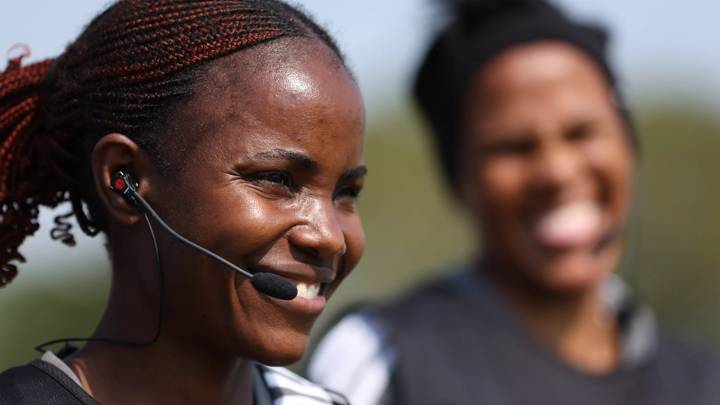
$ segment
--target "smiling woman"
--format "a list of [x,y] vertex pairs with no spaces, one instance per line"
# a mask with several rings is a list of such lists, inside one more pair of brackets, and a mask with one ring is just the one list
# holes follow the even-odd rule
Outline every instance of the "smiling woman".
[[[0,373],[0,404],[24,404],[58,398],[55,403],[209,403],[267,403],[284,396],[311,403],[341,403],[343,398],[280,369],[260,365],[285,365],[302,357],[311,327],[335,289],[358,262],[364,247],[364,233],[355,205],[366,171],[363,161],[364,108],[358,89],[338,50],[327,34],[303,13],[277,0],[210,1],[206,2],[121,0],[97,17],[59,58],[23,67],[21,58],[13,59],[0,77],[0,109],[2,233],[2,285],[8,284],[16,274],[17,249],[25,237],[37,231],[37,208],[71,200],[80,227],[89,234],[105,233],[113,269],[111,293],[104,316],[89,342],[81,349],[66,348],[59,356],[47,351],[41,360]],[[293,284],[298,296],[291,300],[276,299],[259,291],[246,277],[179,241],[174,232],[253,274],[264,273]],[[69,245],[74,240],[62,216],[52,234]],[[158,212],[158,219],[148,219],[147,212]],[[165,222],[175,231],[156,226]]]
[[636,301],[626,285],[613,273],[620,261],[633,195],[636,149],[634,132],[606,54],[606,34],[602,29],[573,21],[545,0],[448,0],[453,18],[434,41],[419,71],[414,93],[431,126],[438,154],[455,197],[472,220],[478,237],[476,258],[455,272],[389,304],[349,314],[327,333],[310,362],[309,373],[313,378],[346,393],[354,404],[573,404],[718,404],[720,365],[716,354],[695,348],[657,329],[650,309]]

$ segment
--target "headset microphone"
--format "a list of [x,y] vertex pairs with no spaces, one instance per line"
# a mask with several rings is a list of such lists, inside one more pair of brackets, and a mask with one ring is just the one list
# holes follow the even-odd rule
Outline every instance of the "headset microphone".
[[72,353],[77,349],[71,342],[100,342],[137,347],[142,347],[152,345],[159,339],[162,328],[164,300],[165,295],[164,278],[159,251],[154,231],[148,215],[154,218],[168,233],[182,242],[216,260],[247,278],[259,292],[278,299],[291,300],[297,296],[297,288],[286,279],[273,273],[261,272],[253,274],[233,264],[227,260],[180,235],[164,222],[152,208],[136,191],[137,183],[126,173],[119,171],[112,175],[111,189],[120,194],[141,212],[148,227],[153,244],[157,268],[160,276],[159,285],[160,308],[157,320],[157,325],[153,337],[146,341],[129,341],[106,337],[77,337],[56,339],[45,342],[35,346],[35,350],[44,353],[47,347],[59,343],[65,343],[65,345],[59,352],[60,358]]
[[293,300],[297,295],[297,288],[290,282],[286,279],[276,274],[265,272],[251,273],[237,266],[215,253],[191,241],[178,233],[162,220],[149,204],[136,191],[136,182],[132,179],[130,175],[122,171],[119,171],[113,174],[111,181],[112,189],[121,195],[130,203],[143,213],[148,214],[171,235],[185,244],[201,252],[249,279],[256,290],[271,297],[283,300]]

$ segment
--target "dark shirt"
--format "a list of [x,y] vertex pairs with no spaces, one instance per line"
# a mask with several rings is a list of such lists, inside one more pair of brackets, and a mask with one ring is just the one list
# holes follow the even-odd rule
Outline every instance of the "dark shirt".
[[43,405],[98,405],[100,404],[87,394],[83,389],[61,370],[41,360],[35,360],[27,365],[11,368],[0,374],[0,405],[22,405],[26,404]]
[[[720,360],[714,354],[688,345],[657,330],[647,309],[636,304],[627,293],[610,293],[609,307],[615,312],[622,331],[621,343],[622,361],[615,371],[601,375],[584,373],[564,363],[555,355],[526,335],[513,311],[486,279],[471,271],[463,271],[437,281],[391,304],[366,311],[363,316],[383,335],[381,353],[390,353],[388,384],[382,396],[374,403],[425,405],[460,404],[526,405],[600,405],[617,404],[640,405],[701,405],[720,404]],[[324,342],[319,345],[319,351],[338,353],[344,337],[331,331],[328,335],[337,347],[323,349]],[[335,375],[343,374],[344,359],[335,355]],[[363,368],[355,368],[353,381],[374,381],[362,375]],[[344,350],[348,358],[363,350],[357,346]],[[362,387],[348,387],[348,392],[362,392]],[[339,389],[328,381],[319,378],[320,383]]]

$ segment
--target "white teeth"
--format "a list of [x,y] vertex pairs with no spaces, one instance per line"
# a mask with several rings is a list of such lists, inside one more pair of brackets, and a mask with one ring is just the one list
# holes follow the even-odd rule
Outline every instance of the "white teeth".
[[298,283],[296,287],[298,292],[298,296],[303,298],[310,299],[314,298],[318,296],[320,291],[320,284],[311,284],[309,285],[305,283],[301,282],[302,283]]
[[585,244],[597,237],[602,227],[602,209],[593,201],[578,201],[557,207],[541,216],[535,225],[535,235],[542,244],[560,247],[571,247]]

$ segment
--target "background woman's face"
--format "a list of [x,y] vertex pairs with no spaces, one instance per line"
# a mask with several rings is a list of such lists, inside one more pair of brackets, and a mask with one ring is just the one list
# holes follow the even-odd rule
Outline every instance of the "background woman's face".
[[591,59],[570,45],[554,42],[540,42],[509,49],[492,60],[474,79],[467,101],[465,147],[460,153],[462,167],[460,183],[461,196],[475,217],[484,237],[486,256],[511,272],[507,276],[538,288],[556,291],[575,291],[595,287],[617,264],[621,251],[619,235],[625,224],[631,197],[633,158],[623,122],[613,103],[613,96],[604,77]]
[[298,359],[303,353],[312,324],[324,306],[325,300],[358,262],[364,249],[364,234],[355,203],[364,179],[363,150],[364,108],[356,84],[329,49],[313,39],[284,39],[235,54],[212,64],[193,99],[179,110],[179,122],[170,126],[168,135],[186,138],[192,148],[183,154],[182,169],[175,178],[162,178],[156,203],[162,216],[190,238],[252,272],[265,271],[280,274],[298,286],[299,297],[292,301],[275,300],[256,291],[248,280],[164,236],[162,243],[168,274],[169,331],[192,344],[273,364],[287,363]]

